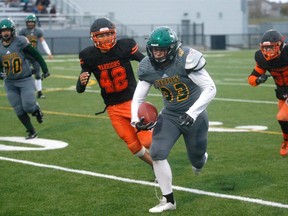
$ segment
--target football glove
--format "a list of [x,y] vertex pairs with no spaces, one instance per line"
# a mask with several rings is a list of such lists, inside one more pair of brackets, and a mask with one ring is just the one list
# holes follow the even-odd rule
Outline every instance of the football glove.
[[258,84],[258,85],[262,83],[265,83],[267,80],[269,76],[270,78],[270,75],[263,74],[256,79],[256,84]]
[[180,124],[181,126],[185,125],[183,126],[188,126],[193,125],[194,121],[194,119],[186,113],[180,116],[181,121],[182,120]]
[[157,122],[150,122],[146,124],[144,124],[144,118],[143,116],[140,120],[140,122],[138,122],[135,124],[135,128],[136,127],[138,131],[145,130],[150,130],[155,127],[155,126]]
[[3,80],[7,78],[7,76],[5,72],[1,72],[0,75],[0,80]]
[[44,73],[42,75],[42,80],[48,77],[49,75],[50,77],[50,73],[48,72]]

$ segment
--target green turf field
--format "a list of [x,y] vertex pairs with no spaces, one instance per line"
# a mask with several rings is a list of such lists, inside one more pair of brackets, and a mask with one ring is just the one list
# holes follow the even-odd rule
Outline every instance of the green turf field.
[[[147,210],[157,204],[155,190],[160,197],[160,191],[153,182],[153,173],[149,167],[130,153],[125,144],[114,132],[106,113],[98,116],[93,113],[103,110],[104,105],[99,93],[99,86],[92,82],[87,92],[80,94],[76,93],[75,86],[80,69],[76,54],[75,56],[55,56],[54,61],[47,61],[51,74],[43,83],[44,93],[47,98],[39,100],[44,116],[44,123],[39,125],[33,117],[33,122],[38,132],[39,138],[62,141],[69,144],[65,148],[46,150],[37,145],[0,140],[0,147],[25,147],[28,151],[0,150],[0,216],[6,216],[121,216],[150,215]],[[281,132],[276,119],[277,106],[274,94],[274,85],[271,79],[257,89],[248,85],[247,78],[254,66],[254,51],[211,51],[203,52],[207,61],[206,68],[215,81],[218,91],[215,99],[208,108],[210,125],[208,149],[209,159],[201,175],[195,176],[192,172],[182,138],[176,144],[168,158],[173,172],[173,181],[177,210],[172,212],[166,212],[160,215],[186,216],[190,215],[201,216],[213,215],[246,216],[280,216],[288,215],[288,158],[282,158],[279,154],[280,145],[282,140]],[[3,86],[3,81],[0,81],[0,118],[1,124],[0,137],[23,137],[27,134],[8,103]],[[159,92],[153,89],[147,99],[160,109],[162,105]]]

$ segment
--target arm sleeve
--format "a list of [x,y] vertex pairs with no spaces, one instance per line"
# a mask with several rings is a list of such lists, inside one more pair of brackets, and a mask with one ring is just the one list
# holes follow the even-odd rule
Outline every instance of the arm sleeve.
[[138,122],[139,122],[138,113],[138,109],[140,105],[140,104],[144,102],[150,89],[152,85],[149,83],[145,81],[138,81],[138,83],[135,91],[133,97],[131,107],[131,113],[132,117],[131,118],[131,122],[132,126],[135,126],[135,123]]
[[40,65],[43,73],[48,73],[48,69],[47,65],[45,61],[41,55],[36,49],[31,46],[31,44],[28,44],[23,50],[23,52],[28,54],[32,56]]
[[216,94],[216,87],[213,80],[212,79],[207,72],[204,68],[202,69],[196,73],[191,73],[187,76],[200,87],[202,92],[196,102],[191,106],[187,112],[187,114],[193,118],[195,120],[197,119],[198,115],[206,109],[208,105],[214,98]]
[[256,83],[257,78],[263,74],[265,74],[266,70],[265,70],[261,68],[260,68],[257,64],[251,73],[248,77],[248,82],[251,86],[255,87],[259,85],[259,84]]
[[47,55],[51,55],[51,52],[48,45],[45,40],[42,40],[41,43],[42,46]]
[[[82,93],[85,92],[86,89],[86,85],[82,85],[80,81],[80,77],[81,73],[86,72],[82,70],[82,71],[79,76],[76,84],[76,90],[78,93]],[[91,76],[92,75],[90,75],[87,81],[87,83],[88,83]]]

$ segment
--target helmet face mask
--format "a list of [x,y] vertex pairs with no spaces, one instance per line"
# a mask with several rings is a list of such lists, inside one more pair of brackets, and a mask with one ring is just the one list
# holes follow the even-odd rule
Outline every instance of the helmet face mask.
[[117,41],[116,36],[116,28],[114,24],[109,19],[105,18],[98,18],[100,19],[96,19],[90,28],[90,36],[92,41],[93,41],[95,46],[101,50],[107,52],[114,47]]
[[161,66],[163,63],[172,61],[174,59],[181,44],[178,40],[178,38],[175,32],[170,28],[165,26],[157,27],[154,31],[153,30],[149,36],[146,46],[147,53],[150,59],[152,64],[157,67]]
[[284,45],[284,41],[285,37],[282,34],[275,30],[271,29],[271,30],[266,31],[262,37],[260,45],[260,49],[264,57],[267,61],[269,61],[276,58],[280,56],[282,49]]
[[[16,31],[14,21],[9,18],[7,19],[3,19],[0,23],[0,29],[1,39],[6,42],[8,42],[12,39],[11,38],[15,36]],[[5,33],[2,32],[5,31]]]
[[157,47],[155,47],[151,46],[151,52],[153,57],[156,62],[161,63],[166,61],[167,59],[167,55],[169,51],[169,48]]

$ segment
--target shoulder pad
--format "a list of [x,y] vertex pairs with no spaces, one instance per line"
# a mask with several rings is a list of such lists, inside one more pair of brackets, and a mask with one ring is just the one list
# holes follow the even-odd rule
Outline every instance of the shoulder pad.
[[23,36],[17,36],[15,39],[17,40],[18,38],[18,45],[21,47],[26,47],[29,43],[30,45],[30,43],[27,37]]
[[97,54],[96,50],[98,49],[94,46],[89,46],[85,48],[79,52],[79,57],[84,58],[96,57],[94,56]]
[[255,57],[254,55],[255,60],[260,67],[266,68],[267,66],[267,62],[264,57],[261,51],[262,50],[259,50],[255,52]]
[[87,47],[79,52],[79,56],[80,62],[82,68],[90,68],[95,66],[96,64],[96,62],[92,59],[97,59],[100,55],[98,49],[94,46],[91,46]]
[[19,35],[24,35],[24,29],[23,28],[19,31],[18,35],[21,36]]
[[134,39],[130,38],[126,38],[118,40],[116,45],[120,51],[129,55],[131,55],[138,51],[138,46]]
[[206,63],[206,61],[203,56],[200,52],[196,50],[191,48],[188,53],[186,58],[185,69],[188,70],[198,70],[204,67]]
[[150,83],[153,83],[154,75],[152,74],[156,74],[155,71],[155,70],[150,61],[148,56],[146,56],[140,63],[137,71],[139,80],[143,80]]

